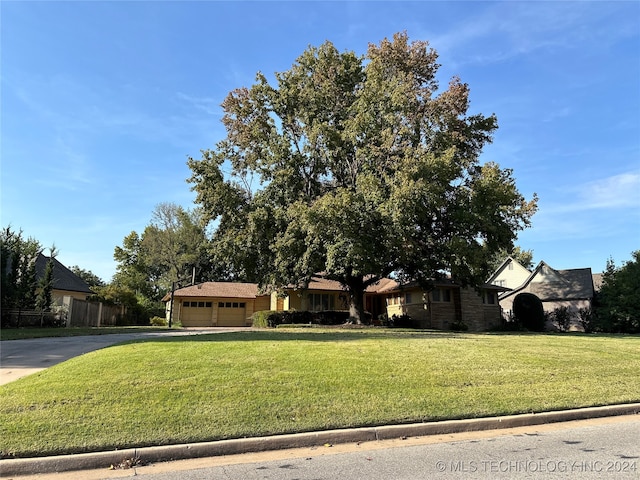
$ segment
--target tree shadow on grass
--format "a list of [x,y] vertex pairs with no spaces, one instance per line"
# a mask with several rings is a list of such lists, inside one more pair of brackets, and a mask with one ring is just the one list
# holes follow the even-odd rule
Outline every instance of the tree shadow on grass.
[[435,341],[444,340],[476,340],[483,337],[505,337],[505,342],[510,337],[557,337],[638,339],[640,336],[607,334],[586,334],[578,332],[572,333],[526,332],[461,332],[411,329],[369,328],[335,328],[328,328],[266,329],[259,329],[247,331],[225,332],[184,336],[158,337],[134,340],[125,343],[149,342],[149,341],[190,343],[195,342],[243,342],[247,341],[268,342],[296,341],[315,342],[339,342],[360,341],[372,339],[379,340],[431,340]]

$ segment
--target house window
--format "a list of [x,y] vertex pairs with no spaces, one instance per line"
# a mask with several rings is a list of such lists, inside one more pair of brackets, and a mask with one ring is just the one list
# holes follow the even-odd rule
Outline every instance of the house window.
[[224,308],[224,302],[219,302],[218,305],[219,308]]
[[492,304],[490,305],[496,304],[496,300],[495,295],[493,292],[485,292],[485,294],[483,297],[483,303],[488,304]]
[[405,304],[407,305],[412,303],[412,298],[411,293],[406,293],[405,296]]
[[240,308],[245,308],[245,302],[240,302],[239,305]]
[[225,304],[225,308],[231,308],[232,304],[232,302],[226,302]]
[[212,307],[212,302],[206,302],[205,305],[206,308],[208,308]]
[[334,299],[333,295],[327,294],[312,293],[308,295],[309,305],[309,310],[314,311],[319,311],[334,310]]
[[501,287],[505,287],[506,280],[497,280],[495,283],[496,285]]
[[451,300],[451,293],[449,289],[435,288],[431,293],[432,301],[437,302],[450,302]]
[[508,270],[513,270],[514,267],[512,262],[511,261],[508,265]]

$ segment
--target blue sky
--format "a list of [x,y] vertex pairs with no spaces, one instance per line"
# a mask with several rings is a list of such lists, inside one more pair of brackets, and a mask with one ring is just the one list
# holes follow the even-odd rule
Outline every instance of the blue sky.
[[112,252],[131,231],[143,232],[157,203],[172,202],[192,208],[194,196],[188,183],[187,155],[199,158],[201,149],[213,148],[224,136],[219,105],[230,90],[252,84],[259,70],[273,80],[273,72],[287,70],[306,47],[330,40],[339,49],[365,53],[367,45],[405,30],[411,40],[428,40],[440,55],[439,82],[444,88],[454,74],[471,86],[471,113],[497,114],[500,128],[481,158],[513,169],[519,189],[528,199],[536,191],[541,201],[531,229],[521,232],[517,244],[534,252],[534,262],[543,260],[558,269],[588,267],[601,272],[610,255],[619,265],[640,247],[640,2],[204,2],[0,2],[1,33],[1,222],[39,240],[46,247],[56,243],[60,262],[90,270],[108,282],[116,268]]

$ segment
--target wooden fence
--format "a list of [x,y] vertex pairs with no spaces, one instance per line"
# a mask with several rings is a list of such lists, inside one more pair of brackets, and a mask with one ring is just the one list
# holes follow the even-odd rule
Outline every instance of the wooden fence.
[[85,301],[69,297],[65,297],[64,303],[67,307],[67,319],[66,326],[71,327],[87,327],[114,326],[118,323],[118,319],[122,317],[126,314],[126,307],[114,305],[106,305],[102,303]]
[[108,305],[98,302],[92,302],[76,299],[66,295],[62,300],[62,306],[58,305],[54,312],[42,312],[31,310],[25,310],[15,309],[2,312],[2,325],[9,328],[22,327],[50,327],[55,326],[78,327],[90,327],[113,326],[121,324],[127,313],[126,306]]

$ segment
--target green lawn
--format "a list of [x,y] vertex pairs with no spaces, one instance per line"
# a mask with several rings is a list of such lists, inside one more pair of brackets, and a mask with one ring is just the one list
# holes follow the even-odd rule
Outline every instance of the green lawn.
[[0,329],[0,340],[11,340],[35,338],[62,337],[92,335],[101,335],[127,333],[154,332],[155,331],[166,331],[168,327],[134,326],[127,327],[79,327],[57,328],[16,328]]
[[303,330],[274,330],[158,339],[123,344],[86,354],[0,388],[0,449],[3,455],[30,456],[80,452],[127,447],[190,442],[324,429],[520,413],[640,401],[640,336],[522,334],[462,334],[374,329],[356,330],[309,329]]

